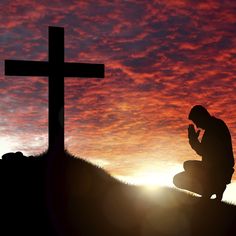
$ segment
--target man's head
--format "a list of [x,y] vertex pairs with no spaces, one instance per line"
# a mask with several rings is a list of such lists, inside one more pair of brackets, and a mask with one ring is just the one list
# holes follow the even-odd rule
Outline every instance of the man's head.
[[195,105],[191,110],[189,114],[188,119],[193,121],[199,129],[200,128],[205,129],[207,126],[211,118],[211,116],[207,110],[207,109],[200,105]]

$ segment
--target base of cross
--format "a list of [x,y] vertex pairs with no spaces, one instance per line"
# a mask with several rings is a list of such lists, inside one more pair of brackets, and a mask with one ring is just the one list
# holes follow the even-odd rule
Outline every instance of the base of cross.
[[66,151],[67,150],[65,150],[63,145],[57,145],[55,146],[49,147],[47,151],[48,155],[49,160],[50,159],[54,157],[55,156],[61,157],[64,156],[64,155]]

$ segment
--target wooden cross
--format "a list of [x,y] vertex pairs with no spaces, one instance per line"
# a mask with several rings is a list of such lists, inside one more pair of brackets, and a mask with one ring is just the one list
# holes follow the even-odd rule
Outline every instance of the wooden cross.
[[64,144],[64,77],[82,77],[89,78],[93,77],[100,78],[104,78],[104,64],[71,63],[64,62],[64,28],[58,27],[49,27],[49,41],[48,46],[49,50],[48,61],[27,61],[9,60],[5,60],[5,75],[14,76],[47,76],[49,79],[49,112],[48,135],[49,142],[48,147],[48,151],[51,152],[61,153],[64,152],[65,145]]

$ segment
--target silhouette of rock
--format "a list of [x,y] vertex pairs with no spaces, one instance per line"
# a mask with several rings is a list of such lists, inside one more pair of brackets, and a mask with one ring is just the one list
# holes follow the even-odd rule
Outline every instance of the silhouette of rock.
[[7,153],[3,155],[2,156],[2,160],[24,160],[28,158],[22,154],[24,153],[17,151],[19,152],[12,153],[14,152]]

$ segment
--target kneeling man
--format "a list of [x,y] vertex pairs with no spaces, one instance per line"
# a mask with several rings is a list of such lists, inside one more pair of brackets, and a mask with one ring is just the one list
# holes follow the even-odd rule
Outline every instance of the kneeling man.
[[234,160],[232,148],[231,136],[228,128],[222,120],[210,115],[206,108],[200,105],[196,105],[191,110],[188,117],[196,126],[198,130],[200,128],[205,131],[200,142],[199,138],[200,130],[195,131],[194,125],[190,124],[188,128],[188,134],[189,142],[193,150],[202,157],[202,161],[192,160],[184,162],[184,167],[185,171],[176,175],[173,180],[174,184],[179,188],[185,189],[200,194],[204,198],[209,198],[214,194],[216,194],[216,199],[221,201],[226,185],[230,183],[234,169]]

